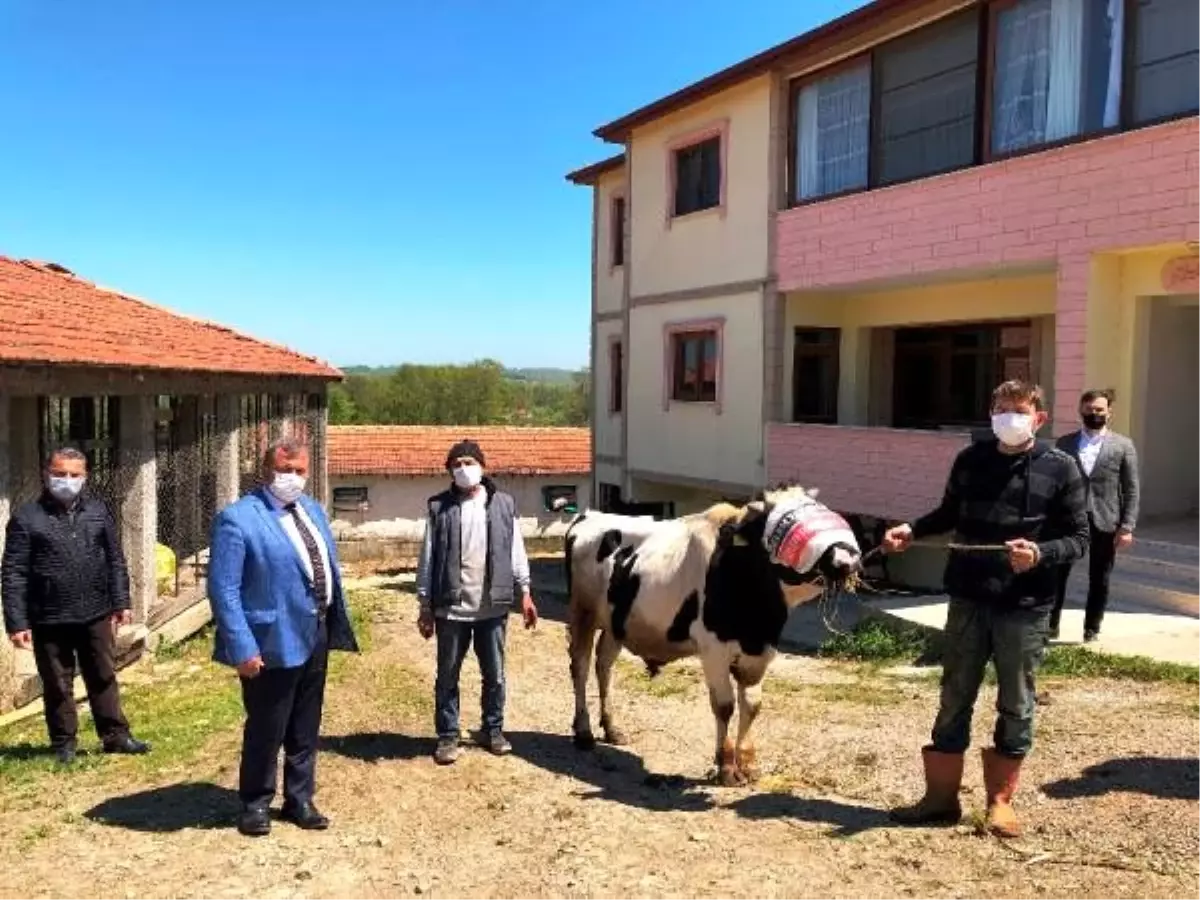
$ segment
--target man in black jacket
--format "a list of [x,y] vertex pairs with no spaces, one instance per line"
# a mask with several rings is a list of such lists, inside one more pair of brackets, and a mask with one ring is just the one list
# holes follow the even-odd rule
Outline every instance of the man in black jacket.
[[995,664],[998,686],[994,747],[982,751],[990,832],[1009,838],[1021,832],[1011,805],[1023,759],[1032,747],[1036,670],[1040,666],[1055,597],[1057,569],[1084,556],[1089,539],[1085,492],[1078,468],[1069,455],[1034,437],[1047,421],[1040,387],[1012,380],[999,386],[993,394],[992,423],[996,439],[975,443],[961,452],[955,461],[939,508],[913,523],[889,529],[883,543],[888,552],[904,552],[914,539],[951,532],[960,548],[951,551],[944,578],[949,600],[940,705],[929,746],[923,749],[926,791],[919,803],[892,811],[893,818],[905,824],[957,823],[962,814],[958,798],[975,701],[989,660]]
[[69,764],[75,760],[78,722],[73,692],[77,658],[87,691],[95,725],[105,753],[145,754],[150,746],[132,737],[121,707],[114,663],[116,627],[131,621],[128,571],[111,514],[103,502],[81,493],[87,477],[86,457],[75,449],[55,450],[47,463],[43,496],[19,509],[8,523],[0,572],[0,586],[6,630],[15,647],[33,650],[43,685],[45,716],[52,747],[61,763]]

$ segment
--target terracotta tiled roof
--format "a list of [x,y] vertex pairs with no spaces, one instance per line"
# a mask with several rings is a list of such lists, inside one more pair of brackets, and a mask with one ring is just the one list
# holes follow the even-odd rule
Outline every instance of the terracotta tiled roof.
[[476,440],[486,457],[487,469],[491,474],[513,476],[584,474],[591,470],[591,432],[584,428],[473,426],[331,426],[328,430],[329,471],[331,475],[394,475],[417,476],[445,474],[445,456],[453,444],[464,439]]
[[342,373],[320,360],[259,340],[214,323],[192,318],[78,278],[60,265],[0,257],[0,363],[32,363],[293,376],[338,379]]

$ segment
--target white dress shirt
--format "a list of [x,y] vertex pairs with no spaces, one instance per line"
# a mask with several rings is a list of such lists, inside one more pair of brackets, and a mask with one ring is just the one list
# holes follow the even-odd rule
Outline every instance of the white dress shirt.
[[[312,563],[310,556],[292,514],[284,508],[284,504],[267,489],[266,494],[274,512],[299,557],[310,583],[314,583]],[[302,505],[297,503],[295,507],[297,514],[316,542],[325,575],[325,598],[320,598],[325,608],[331,604],[333,597],[333,575],[329,555],[329,550],[322,532],[311,519]]]
[[1078,448],[1078,453],[1081,467],[1085,474],[1090,477],[1093,471],[1104,441],[1107,435],[1107,429],[1094,433],[1085,429],[1080,432]]

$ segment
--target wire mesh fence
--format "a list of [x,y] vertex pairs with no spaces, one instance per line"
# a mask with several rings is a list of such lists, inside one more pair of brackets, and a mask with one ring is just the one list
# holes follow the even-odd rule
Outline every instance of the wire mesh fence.
[[[289,436],[308,444],[311,459],[310,494],[324,497],[324,396],[319,394],[281,395],[239,395],[233,422],[222,423],[216,395],[164,395],[153,398],[153,441],[157,519],[155,530],[156,588],[160,604],[200,589],[207,570],[211,523],[224,500],[219,472],[222,443],[233,436],[222,434],[222,427],[237,427],[236,489],[231,483],[223,489],[243,494],[258,483],[263,456],[271,440]],[[133,399],[114,396],[78,397],[40,397],[35,460],[33,435],[14,435],[25,446],[24,462],[14,474],[13,501],[20,503],[37,498],[43,490],[43,462],[54,448],[73,447],[84,453],[89,463],[88,493],[106,503],[120,528],[125,503],[137,472],[123,459],[122,447],[137,436],[121,434],[121,404]]]

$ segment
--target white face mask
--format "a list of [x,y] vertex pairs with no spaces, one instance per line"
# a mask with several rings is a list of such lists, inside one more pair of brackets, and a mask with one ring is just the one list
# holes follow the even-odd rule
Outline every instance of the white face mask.
[[281,503],[288,504],[296,502],[303,492],[306,481],[304,477],[295,473],[276,473],[268,489]]
[[66,503],[74,501],[81,492],[86,480],[84,476],[47,476],[47,489],[52,496],[61,502]]
[[1010,412],[993,414],[992,419],[993,432],[1002,444],[1011,447],[1020,447],[1032,440],[1033,436],[1033,417],[1028,414]]
[[482,479],[482,467],[478,465],[464,465],[453,470],[453,478],[456,486],[463,490],[469,490],[474,488],[479,485]]

